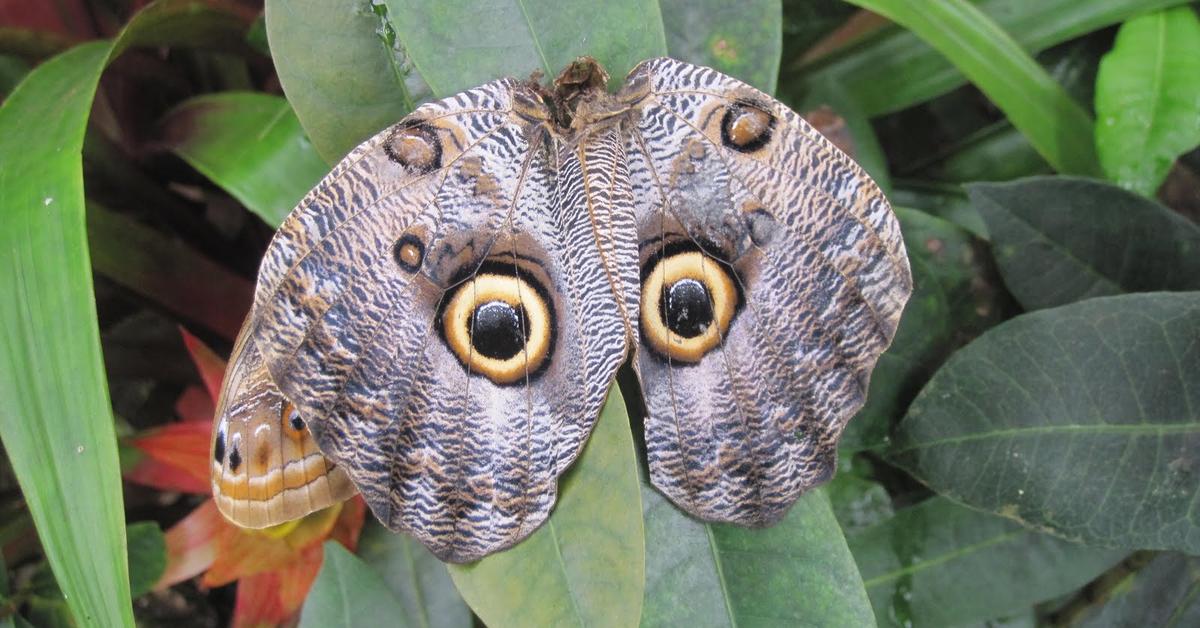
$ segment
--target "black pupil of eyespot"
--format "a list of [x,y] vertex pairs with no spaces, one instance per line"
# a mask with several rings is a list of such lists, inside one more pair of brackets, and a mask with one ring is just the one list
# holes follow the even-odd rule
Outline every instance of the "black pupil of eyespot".
[[468,323],[471,333],[472,345],[479,354],[493,359],[506,360],[516,355],[524,348],[527,328],[525,310],[502,301],[490,301],[477,306]]
[[664,323],[671,332],[685,338],[693,338],[703,333],[713,321],[713,307],[709,293],[702,282],[689,278],[677,281],[664,289],[660,303],[660,312]]
[[305,425],[304,421],[297,412],[293,411],[290,418],[290,423],[294,430],[299,431],[304,429]]

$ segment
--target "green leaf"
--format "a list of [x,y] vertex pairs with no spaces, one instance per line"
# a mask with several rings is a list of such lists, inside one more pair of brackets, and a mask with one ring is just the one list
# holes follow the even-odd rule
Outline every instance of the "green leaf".
[[115,439],[100,352],[84,226],[81,158],[83,133],[94,89],[111,47],[106,41],[77,47],[39,66],[12,92],[0,111],[0,266],[0,290],[9,295],[0,305],[2,335],[0,360],[0,434],[35,521],[47,555],[76,616],[85,624],[132,625],[121,494]]
[[1157,555],[1149,564],[1125,579],[1111,597],[1075,624],[1080,628],[1101,628],[1117,626],[1171,626],[1180,628],[1200,625],[1200,558],[1171,553]]
[[989,239],[986,226],[982,218],[968,201],[965,190],[958,184],[905,179],[897,181],[888,197],[894,207],[911,207],[950,222],[966,230],[978,238],[985,241]]
[[296,204],[329,169],[312,147],[291,108],[283,98],[260,93],[230,92],[201,96],[185,101],[168,113],[164,121],[167,146],[194,167],[241,202],[271,226],[277,227]]
[[407,56],[434,95],[442,98],[503,76],[525,77],[537,69],[551,79],[578,56],[589,55],[602,62],[616,85],[639,61],[666,53],[666,41],[656,0],[611,0],[603,3],[586,0],[523,0],[515,2],[493,2],[477,0],[451,8],[442,3],[419,0],[386,0],[387,18]]
[[850,0],[853,4],[874,11],[910,29],[953,63],[1000,108],[1046,160],[1061,173],[1094,175],[1099,169],[1092,138],[1092,122],[1088,114],[1002,29],[985,14],[965,0],[935,0],[917,3],[900,0]]
[[[791,84],[788,90],[805,91],[809,81],[835,80],[839,82],[871,117],[901,110],[946,93],[966,82],[967,78],[946,58],[912,33],[896,29],[889,29],[842,53],[812,66],[795,63],[786,67],[784,75]],[[1032,54],[1148,11],[1187,4],[1187,0],[981,0],[974,5],[1004,31],[1010,33],[1020,47]],[[927,0],[910,5],[928,5],[934,3]]]
[[200,2],[180,1],[157,3],[140,12],[115,41],[83,44],[41,64],[17,86],[0,108],[0,291],[9,296],[0,303],[0,435],[38,530],[44,551],[77,622],[83,625],[128,626],[133,625],[125,544],[125,529],[116,441],[102,363],[85,227],[81,153],[86,124],[100,74],[108,61],[132,44],[200,40],[217,44],[232,21]]
[[938,366],[959,346],[976,334],[998,322],[1003,314],[993,277],[986,265],[986,254],[979,241],[964,230],[943,220],[911,209],[895,208],[901,224],[913,277],[914,291],[906,306],[892,344],[881,357],[872,375],[865,406],[847,426],[839,446],[844,452],[886,446],[892,426],[900,420],[909,404]]
[[845,535],[889,519],[894,513],[892,498],[882,484],[872,479],[871,464],[864,456],[846,455],[839,455],[837,473],[824,489],[829,498],[834,515]]
[[361,534],[358,546],[358,556],[379,574],[405,609],[408,625],[425,628],[469,628],[472,624],[471,612],[457,591],[444,564],[418,542],[406,535],[392,533],[370,517]]
[[749,0],[733,3],[722,0],[658,0],[665,30],[667,51],[670,56],[692,63],[711,67],[748,83],[768,93],[774,93],[777,83],[782,45],[781,20],[781,0]]
[[1032,531],[1010,521],[960,506],[944,498],[936,497],[899,511],[892,519],[848,536],[847,541],[859,566],[881,626],[955,626],[1011,613],[1074,591],[1122,560],[1126,551],[1091,548]]
[[151,521],[130,524],[126,531],[129,561],[131,590],[133,597],[137,597],[150,591],[164,573],[167,562],[167,554],[165,536],[158,523]]
[[985,219],[992,237],[993,252],[1006,285],[1027,310],[1051,307],[1092,297],[1132,292],[1200,290],[1200,228],[1169,209],[1137,195],[1098,181],[1060,177],[1037,177],[1006,184],[976,184],[967,187],[972,202]]
[[395,45],[394,38],[371,8],[378,3],[362,0],[265,0],[266,31],[275,68],[287,98],[317,151],[328,164],[335,163],[351,149],[384,127],[397,121],[413,109],[419,100],[428,96],[428,91],[412,84],[403,54]]
[[1095,138],[1101,163],[1109,179],[1126,188],[1153,197],[1177,157],[1200,144],[1200,19],[1191,7],[1182,6],[1131,19],[1120,28],[1112,51],[1102,59],[1096,82],[1095,104],[1097,119]]
[[641,622],[644,627],[673,626],[707,627],[712,626],[800,625],[813,626],[869,626],[875,623],[862,582],[823,489],[813,490],[801,497],[782,521],[766,529],[750,529],[727,525],[706,524],[686,516],[654,489],[643,485],[647,544],[646,567],[646,595]]
[[336,541],[326,541],[323,547],[324,557],[321,569],[304,603],[299,624],[300,628],[349,628],[357,626],[393,626],[400,628],[417,625],[407,622],[408,615],[377,573]]
[[535,533],[509,550],[485,558],[473,564],[448,566],[455,585],[477,615],[489,626],[631,626],[640,617],[644,586],[645,547],[636,456],[625,404],[618,387],[614,387],[583,452],[561,480],[558,502],[550,518]]
[[1200,493],[1200,342],[1200,292],[1136,294],[1098,298],[1023,315],[997,326],[954,355],[922,391],[899,426],[890,458],[939,493],[965,503],[1084,543],[1136,549],[1173,549],[1200,553],[1200,521],[1194,508]]
[[530,0],[502,4],[477,0],[450,7],[445,4],[415,0],[380,0],[370,12],[362,0],[267,0],[266,9],[267,29],[276,67],[288,98],[321,155],[331,163],[375,132],[401,118],[424,98],[447,96],[504,76],[526,77],[535,70],[552,77],[578,55],[590,55],[600,60],[617,84],[638,61],[667,53],[658,4],[652,0],[618,0],[609,2]]

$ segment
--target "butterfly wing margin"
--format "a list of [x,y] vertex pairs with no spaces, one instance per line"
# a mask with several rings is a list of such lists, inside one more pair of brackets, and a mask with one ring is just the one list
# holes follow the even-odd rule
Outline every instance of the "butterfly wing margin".
[[860,168],[787,107],[755,89],[713,70],[665,58],[646,61],[631,72],[621,96],[634,107],[627,144],[643,275],[667,246],[693,248],[718,262],[717,271],[728,273],[737,304],[731,321],[714,348],[696,362],[682,362],[647,343],[645,317],[636,362],[647,408],[646,441],[652,482],[681,507],[702,519],[763,526],[777,521],[804,490],[831,477],[836,463],[836,443],[847,421],[863,404],[872,367],[891,341],[911,288],[911,276],[898,224],[880,190]]

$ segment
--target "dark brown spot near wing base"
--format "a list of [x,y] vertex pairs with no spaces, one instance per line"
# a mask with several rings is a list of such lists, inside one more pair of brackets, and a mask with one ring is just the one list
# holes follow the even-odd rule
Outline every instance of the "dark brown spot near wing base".
[[727,147],[740,152],[749,153],[760,149],[770,141],[775,121],[774,116],[759,106],[748,102],[737,102],[728,107],[721,121],[721,136],[723,144]]
[[433,127],[425,123],[416,121],[404,124],[396,129],[384,143],[384,149],[389,158],[394,162],[417,173],[423,174],[441,168],[442,152],[441,143]]

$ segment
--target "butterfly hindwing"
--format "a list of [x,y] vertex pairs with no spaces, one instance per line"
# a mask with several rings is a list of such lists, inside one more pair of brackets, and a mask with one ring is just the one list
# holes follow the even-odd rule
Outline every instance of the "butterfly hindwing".
[[768,96],[719,72],[665,58],[644,62],[629,75],[625,97],[633,106],[627,142],[640,250],[642,295],[637,365],[647,409],[646,440],[652,482],[681,507],[702,519],[764,526],[780,519],[801,492],[833,475],[837,440],[846,422],[861,407],[873,364],[890,342],[912,283],[898,225],[880,190],[858,166],[789,109]]
[[303,418],[283,397],[268,378],[255,344],[243,332],[235,349],[225,381],[210,448],[212,493],[219,510],[228,518],[243,527],[261,528],[284,523],[345,500],[357,492],[345,472],[331,463],[319,450]]

